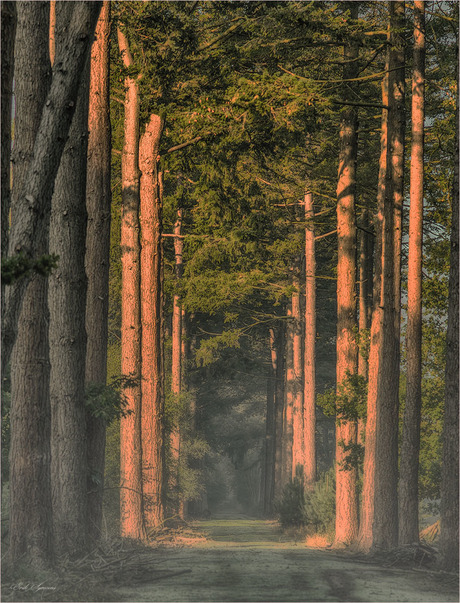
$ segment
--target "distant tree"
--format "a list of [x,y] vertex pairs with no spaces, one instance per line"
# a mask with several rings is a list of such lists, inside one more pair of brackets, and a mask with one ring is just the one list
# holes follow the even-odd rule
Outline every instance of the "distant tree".
[[[18,333],[12,356],[11,369],[12,402],[11,408],[10,489],[10,556],[13,563],[25,562],[35,567],[50,565],[53,556],[51,497],[50,440],[51,419],[50,415],[48,322],[49,318],[47,294],[48,290],[47,278],[34,274],[26,289],[18,324]],[[40,124],[42,109],[51,83],[51,66],[48,53],[49,2],[17,2],[18,21],[15,55],[15,132],[13,154],[13,182],[11,220],[16,221],[20,215],[27,174],[33,157],[34,143]],[[46,215],[40,232],[37,236],[37,254],[48,254],[50,206],[43,207]],[[10,243],[15,246],[14,233]]]
[[425,1],[419,0],[414,3],[414,33],[412,95],[412,137],[410,175],[409,253],[408,264],[408,288],[406,341],[407,357],[406,396],[404,411],[399,480],[399,544],[411,544],[419,540],[419,486],[419,465],[422,386],[422,265],[423,231],[424,163],[424,103],[425,73]]
[[[88,154],[86,192],[86,202],[88,215],[85,264],[88,281],[86,305],[86,322],[87,342],[85,379],[87,384],[96,383],[105,385],[107,376],[108,316],[109,271],[111,204],[111,135],[109,90],[110,48],[109,44],[110,30],[110,3],[106,0],[103,4],[96,30],[91,55],[90,89],[89,93]],[[98,539],[101,533],[106,427],[104,418],[95,416],[87,409],[86,416],[86,425],[88,476],[88,535],[90,539]]]

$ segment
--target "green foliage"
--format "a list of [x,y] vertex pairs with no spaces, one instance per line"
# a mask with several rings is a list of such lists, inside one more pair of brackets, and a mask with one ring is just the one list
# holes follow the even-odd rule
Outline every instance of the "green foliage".
[[22,278],[28,277],[33,273],[43,276],[49,276],[54,268],[58,265],[59,256],[54,254],[50,255],[44,255],[37,259],[32,259],[27,257],[22,253],[20,253],[8,258],[2,259],[1,264],[1,282],[5,285],[10,285]]
[[305,508],[305,499],[303,469],[300,465],[296,469],[296,475],[284,488],[281,496],[281,500],[275,505],[275,509],[279,517],[279,521],[282,528],[293,526],[299,527],[305,525],[306,521]]
[[198,366],[205,366],[209,365],[215,361],[222,349],[233,348],[240,348],[240,330],[228,330],[219,335],[201,341],[200,347],[196,351],[196,362]]
[[363,466],[364,458],[364,446],[358,443],[345,444],[342,439],[338,444],[346,454],[343,460],[340,464],[340,471],[348,471],[354,469],[358,469]]
[[315,484],[314,489],[306,494],[305,509],[306,522],[308,526],[312,526],[317,533],[333,534],[335,525],[335,471],[333,467],[326,472],[323,473]]
[[132,379],[124,377],[113,378],[110,385],[98,383],[91,383],[87,384],[85,394],[85,404],[92,416],[103,419],[109,426],[115,419],[129,415],[133,412],[126,408],[127,404],[126,398],[123,393],[123,388],[132,387],[137,383]]
[[317,398],[317,403],[322,409],[326,416],[336,416],[337,425],[342,421],[355,421],[366,417],[367,405],[367,381],[363,376],[356,374],[351,374],[348,370],[346,377],[337,388],[337,390],[333,389],[326,390],[323,394],[319,394]]

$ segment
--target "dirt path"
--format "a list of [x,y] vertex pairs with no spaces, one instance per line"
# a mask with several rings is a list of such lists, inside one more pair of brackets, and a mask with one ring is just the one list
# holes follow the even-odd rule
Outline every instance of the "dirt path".
[[266,521],[244,519],[199,521],[196,526],[209,537],[179,546],[152,550],[152,567],[160,567],[167,575],[163,579],[134,586],[119,587],[114,590],[114,601],[127,602],[155,601],[160,602],[280,601],[317,602],[327,601],[368,602],[439,602],[459,600],[457,579],[449,575],[432,572],[386,568],[361,562],[332,551],[309,549],[301,542],[287,541],[281,537],[274,524]]

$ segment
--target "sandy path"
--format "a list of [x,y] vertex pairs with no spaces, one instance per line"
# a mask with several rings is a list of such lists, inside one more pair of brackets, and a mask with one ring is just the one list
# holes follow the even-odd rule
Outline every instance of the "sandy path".
[[363,563],[331,551],[308,549],[302,543],[282,542],[274,525],[269,522],[256,520],[217,520],[199,523],[199,527],[208,534],[210,540],[197,542],[180,548],[163,548],[152,551],[152,567],[160,567],[163,572],[190,571],[141,585],[116,588],[114,600],[126,602],[155,601],[159,602],[212,601],[288,601],[319,602],[323,601],[406,602],[426,602],[459,601],[457,579],[445,574],[382,567]]

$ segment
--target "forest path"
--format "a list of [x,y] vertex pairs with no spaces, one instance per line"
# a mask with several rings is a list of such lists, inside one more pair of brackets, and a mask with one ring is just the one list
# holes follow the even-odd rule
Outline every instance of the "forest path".
[[152,566],[158,565],[167,574],[164,579],[115,589],[113,600],[126,602],[149,601],[166,602],[283,601],[313,602],[334,601],[359,602],[429,602],[458,601],[458,584],[454,577],[432,572],[388,568],[360,562],[345,554],[326,550],[309,549],[302,543],[287,539],[281,535],[274,522],[250,519],[235,518],[195,522],[194,528],[207,536],[179,547],[163,547],[152,550]]

